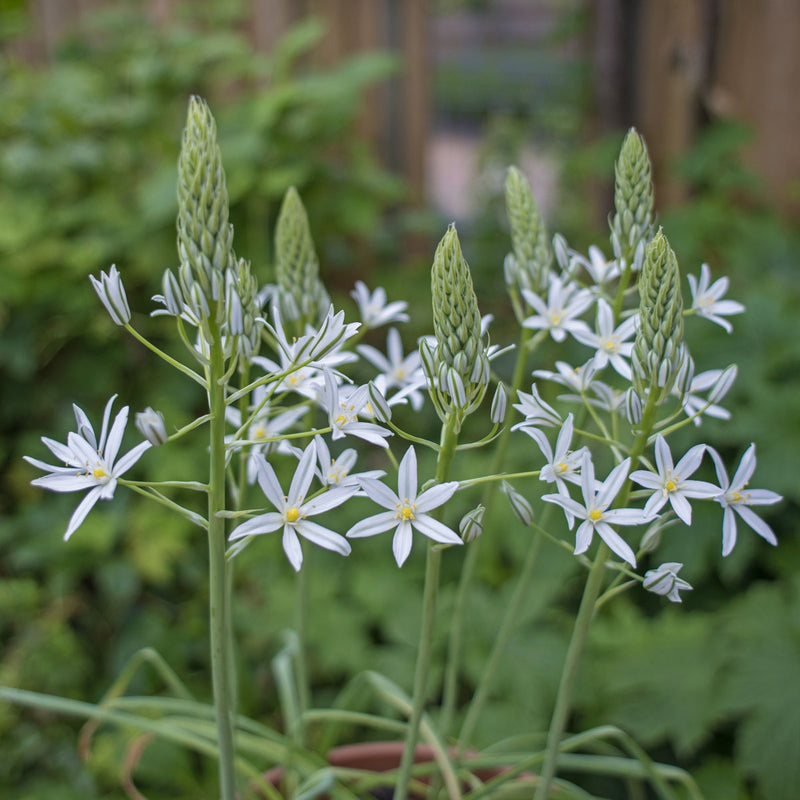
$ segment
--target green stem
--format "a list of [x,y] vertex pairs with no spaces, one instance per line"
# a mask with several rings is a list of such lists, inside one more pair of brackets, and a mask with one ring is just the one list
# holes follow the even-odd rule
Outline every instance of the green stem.
[[601,542],[589,573],[574,626],[557,695],[556,702],[547,737],[546,755],[534,800],[546,800],[555,774],[562,736],[564,732],[570,708],[572,691],[575,683],[585,642],[593,615],[595,601],[599,594],[605,570],[605,562],[610,553],[606,544]]
[[212,680],[219,752],[219,776],[221,800],[235,800],[236,794],[234,764],[233,720],[235,712],[233,692],[233,655],[230,604],[231,575],[225,556],[226,544],[225,520],[216,514],[225,510],[226,500],[225,403],[225,387],[218,382],[225,371],[224,359],[218,330],[213,330],[208,377],[209,408],[211,416],[210,425],[210,462],[208,530],[209,560],[209,610]]
[[[480,537],[468,547],[460,575],[450,629],[445,670],[440,730],[446,735],[450,730],[455,712],[457,690],[460,667],[467,598],[476,568],[482,537]],[[526,376],[530,341],[533,333],[531,329],[523,328],[521,331],[515,366],[509,391],[509,397],[514,399]],[[500,436],[490,470],[490,475],[497,475],[501,471],[510,437],[510,426],[506,426]],[[491,511],[491,507],[497,488],[497,481],[491,481],[486,488],[481,501],[484,506],[487,519]]]
[[[525,591],[531,584],[532,575],[544,537],[536,534],[531,543],[512,595],[506,607],[503,618],[489,657],[482,671],[480,682],[471,700],[458,737],[459,748],[463,749],[471,740],[472,735],[488,696],[489,691],[511,634],[518,619],[518,613],[525,595]],[[549,505],[544,510],[541,524],[544,526],[553,506]]]
[[[421,628],[416,663],[413,693],[412,708],[406,733],[405,745],[399,769],[393,800],[406,800],[424,708],[433,641],[441,557],[441,548],[432,540],[428,546],[427,552]],[[458,436],[455,415],[449,415],[443,428],[436,472],[436,483],[443,483],[447,478],[456,448]]]
[[[555,775],[561,742],[571,705],[571,698],[584,646],[595,610],[605,572],[605,563],[611,552],[605,543],[601,542],[589,573],[573,629],[557,694],[555,707],[548,732],[545,759],[534,800],[546,800]],[[657,406],[655,401],[656,391],[651,391],[643,412],[638,434],[630,451],[631,464],[629,470],[635,469],[639,459],[643,453],[655,421]],[[624,508],[630,495],[632,483],[629,479],[617,498],[616,505]]]
[[142,344],[169,364],[202,386],[206,386],[203,378],[193,370],[181,362],[168,355],[150,342],[129,324],[125,324],[124,328]]

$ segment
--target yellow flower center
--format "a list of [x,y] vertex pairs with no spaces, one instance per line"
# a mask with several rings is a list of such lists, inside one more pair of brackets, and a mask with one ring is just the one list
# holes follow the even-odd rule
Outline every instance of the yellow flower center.
[[297,507],[292,507],[285,512],[285,518],[287,522],[292,523],[298,520],[301,515]]
[[589,519],[594,522],[600,521],[603,517],[603,512],[597,509],[594,509],[589,512]]
[[412,504],[409,504],[408,500],[405,500],[402,505],[398,505],[397,518],[403,521],[410,521],[415,519],[415,512],[416,506]]
[[569,467],[567,463],[562,461],[555,465],[558,472],[563,474],[564,473],[568,471]]
[[738,492],[733,492],[731,496],[731,500],[735,503],[739,503],[743,501],[745,499],[744,498],[742,494]]
[[254,438],[258,439],[265,438],[267,433],[265,427],[260,426],[254,430]]
[[666,492],[674,492],[677,488],[677,483],[672,479],[668,479],[665,485]]
[[107,473],[100,467],[95,467],[92,473],[94,478],[99,480],[105,477],[108,477]]

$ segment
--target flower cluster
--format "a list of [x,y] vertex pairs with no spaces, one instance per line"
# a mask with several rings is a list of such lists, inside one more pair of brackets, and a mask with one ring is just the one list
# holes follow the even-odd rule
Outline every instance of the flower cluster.
[[[91,283],[112,320],[205,390],[208,412],[172,434],[162,414],[149,408],[137,415],[136,427],[145,439],[118,458],[129,412],[125,406],[110,424],[113,397],[106,406],[99,438],[82,409],[75,407],[76,428],[63,444],[44,437],[43,443],[63,466],[26,458],[45,474],[32,483],[55,492],[87,492],[69,521],[65,537],[70,538],[99,499],[111,500],[118,485],[126,485],[208,530],[213,620],[225,619],[225,542],[229,559],[263,535],[280,531],[283,550],[293,570],[301,570],[308,543],[347,557],[353,540],[391,532],[394,561],[400,568],[409,560],[416,531],[428,540],[429,575],[436,575],[441,551],[451,547],[466,550],[507,532],[483,527],[492,492],[471,499],[477,485],[500,485],[520,523],[572,550],[595,577],[608,567],[616,572],[610,594],[623,580],[678,603],[690,584],[677,575],[684,565],[668,561],[636,574],[658,544],[654,535],[674,520],[692,525],[693,503],[713,502],[721,508],[723,556],[734,550],[738,518],[773,546],[778,541],[770,526],[753,510],[782,500],[774,491],[748,488],[756,467],[755,445],[749,446],[730,480],[722,454],[703,441],[674,456],[667,438],[680,429],[694,430],[707,418],[726,419],[730,413],[720,405],[736,378],[735,365],[696,372],[685,317],[696,316],[732,330],[726,317],[743,312],[741,304],[724,298],[728,283],[723,277],[712,284],[707,264],[688,280],[691,300],[685,307],[678,260],[662,230],[654,231],[653,195],[646,147],[634,130],[627,135],[619,158],[609,257],[596,245],[585,255],[570,249],[562,236],[550,240],[523,175],[512,168],[505,188],[513,242],[503,270],[519,329],[514,375],[501,381],[489,366],[501,349],[489,346],[488,318],[481,318],[470,272],[454,226],[449,227],[434,253],[432,271],[433,333],[405,346],[401,326],[409,320],[408,305],[358,281],[352,294],[360,322],[347,321],[346,311],[333,304],[322,280],[309,220],[298,191],[289,188],[277,224],[275,283],[259,287],[248,262],[236,256],[215,125],[205,102],[192,98],[179,164],[178,269],[165,271],[155,313],[172,316],[186,351],[182,360],[164,353],[134,330],[121,275],[115,266]],[[123,478],[150,447],[166,444],[207,425],[209,465],[201,480],[150,483]],[[511,441],[532,469],[511,475],[495,460],[495,472],[452,480],[451,468],[462,450],[490,447],[499,439],[499,459]],[[556,360],[553,369],[530,369],[530,353],[548,339],[579,354],[579,363]],[[423,415],[441,420],[439,441],[424,440],[425,426],[411,430],[398,423]],[[200,492],[208,506],[202,511],[165,494],[170,489]],[[353,502],[360,517],[345,530],[331,512]],[[215,669],[224,675],[229,665],[211,626]],[[215,684],[216,703],[224,705],[231,694],[225,676]],[[217,714],[220,740],[231,735],[229,712]],[[418,464],[418,446],[435,454],[435,468]],[[222,770],[223,797],[232,797],[229,765]],[[389,324],[384,351],[373,330]],[[359,457],[376,468],[354,471]],[[544,509],[564,512],[554,525]],[[419,723],[423,698],[414,697]],[[495,382],[492,403],[484,396]]]
[[[374,344],[351,345],[368,329],[408,322],[407,302],[388,302],[386,293],[358,281],[352,295],[362,322],[346,322],[344,313],[330,304],[320,277],[309,221],[297,191],[289,189],[276,228],[277,283],[256,293],[249,271],[233,254],[224,183],[212,119],[203,101],[191,101],[181,161],[178,250],[183,262],[177,278],[167,269],[158,301],[170,315],[199,329],[189,352],[207,364],[217,330],[225,341],[246,336],[248,348],[224,346],[229,362],[248,367],[249,384],[225,391],[226,452],[245,454],[247,484],[257,484],[276,510],[256,515],[230,532],[231,542],[283,527],[284,550],[296,570],[303,561],[297,536],[346,555],[351,551],[346,539],[307,519],[357,497],[367,497],[388,510],[357,523],[346,535],[353,539],[395,528],[394,558],[401,565],[410,552],[412,528],[443,544],[460,544],[460,536],[427,513],[450,500],[459,484],[444,482],[417,495],[416,456],[412,446],[400,462],[397,495],[369,472],[350,479],[357,452],[350,448],[331,458],[332,443],[354,438],[386,450],[399,429],[386,427],[392,406],[407,405],[421,413],[428,397],[444,422],[452,412],[458,425],[479,407],[487,386],[490,349],[455,229],[451,227],[436,250],[433,273],[435,335],[405,353],[400,329],[389,328],[385,353]],[[543,458],[537,475],[557,491],[541,498],[562,508],[570,528],[579,520],[574,553],[586,553],[595,531],[615,555],[635,567],[635,551],[616,528],[649,524],[668,513],[691,525],[691,501],[715,500],[723,509],[723,554],[730,553],[736,541],[735,514],[773,545],[776,536],[751,508],[780,500],[774,492],[745,488],[756,462],[752,445],[730,482],[720,454],[706,443],[693,446],[675,464],[664,434],[655,433],[675,420],[674,410],[656,419],[669,396],[696,426],[706,417],[725,418],[730,414],[719,404],[735,380],[736,366],[697,373],[682,334],[684,314],[695,314],[732,330],[725,317],[743,312],[743,305],[724,298],[728,280],[711,281],[708,265],[689,277],[691,308],[683,310],[676,259],[662,231],[653,234],[649,171],[638,135],[628,134],[617,167],[617,213],[612,226],[612,258],[593,245],[587,256],[570,249],[559,235],[550,246],[524,175],[510,169],[506,190],[514,244],[505,271],[523,330],[587,347],[584,364],[555,363],[555,370],[536,369],[533,378],[561,386],[560,411],[544,400],[540,383],[515,388],[521,420],[512,426],[534,440]],[[27,461],[49,473],[33,482],[54,491],[89,491],[68,524],[70,537],[98,499],[111,499],[120,477],[132,467],[148,447],[168,440],[163,418],[151,408],[136,417],[145,441],[117,460],[129,409],[121,410],[108,433],[109,401],[99,442],[83,412],[75,407],[78,429],[64,444],[42,440],[66,466],[51,466],[30,457]],[[131,314],[119,271],[114,267],[91,282],[115,324],[129,327]],[[623,274],[640,274],[640,307],[628,308],[614,286]],[[611,439],[607,431],[618,428],[620,415],[643,440],[635,459],[625,455],[631,446]],[[288,494],[283,496],[272,462],[276,458],[297,458],[298,466]],[[713,461],[718,483],[691,478],[707,453]],[[604,438],[613,463],[604,481],[594,477]],[[373,371],[370,382],[352,383],[341,370],[361,365]],[[491,415],[497,424],[505,419],[505,388],[500,384]],[[532,501],[506,483],[507,494],[529,507]],[[643,506],[616,507],[624,486],[626,503],[645,497]],[[315,436],[304,449],[291,445],[292,436]],[[591,436],[575,422],[589,416],[595,429]],[[315,477],[322,486],[313,501],[306,498]],[[553,446],[542,427],[558,428]],[[198,195],[214,199],[210,206],[195,204]],[[653,445],[655,461],[651,464],[645,450]]]

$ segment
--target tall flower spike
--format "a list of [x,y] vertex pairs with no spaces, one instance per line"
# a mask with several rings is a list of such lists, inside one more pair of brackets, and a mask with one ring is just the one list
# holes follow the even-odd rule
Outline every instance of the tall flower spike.
[[510,287],[520,293],[523,288],[540,294],[547,289],[549,271],[553,256],[548,233],[533,195],[528,181],[518,168],[511,166],[505,184],[506,207],[510,223],[513,252],[507,256],[506,267],[506,280]]
[[421,353],[431,388],[431,395],[441,421],[454,414],[458,426],[481,402],[489,382],[489,366],[486,350],[487,345],[481,334],[481,319],[468,265],[463,256],[455,227],[451,224],[438,246],[434,258],[431,274],[434,329],[436,344],[432,351],[426,346],[421,346]]
[[639,283],[640,300],[639,323],[632,354],[632,375],[633,385],[638,394],[643,397],[646,389],[656,393],[656,402],[660,403],[669,393],[683,360],[686,356],[682,343],[683,337],[683,304],[680,288],[680,278],[677,259],[661,229],[647,247]]
[[236,260],[233,248],[233,228],[229,221],[228,195],[220,151],[216,136],[216,124],[207,104],[199,97],[193,96],[190,101],[178,164],[178,205],[177,228],[178,251],[182,266],[188,265],[189,269],[181,269],[182,287],[188,298],[192,288],[188,280],[198,283],[209,304],[220,299],[224,284],[224,273],[229,267],[235,268]]
[[612,233],[617,240],[622,255],[629,264],[640,242],[647,244],[652,234],[654,214],[654,195],[651,177],[651,165],[644,140],[635,129],[631,128],[624,139],[615,168],[615,203],[616,213],[611,223]]
[[319,265],[307,214],[299,194],[294,187],[290,187],[285,194],[277,222],[275,236],[276,277],[282,315],[288,321],[301,320],[297,330],[302,330],[306,324],[318,325],[330,304],[328,295],[319,277]]

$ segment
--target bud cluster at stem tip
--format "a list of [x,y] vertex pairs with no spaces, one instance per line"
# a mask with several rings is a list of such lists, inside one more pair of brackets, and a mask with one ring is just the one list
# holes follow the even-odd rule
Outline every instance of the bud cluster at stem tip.
[[432,398],[438,414],[443,421],[448,417],[454,417],[458,428],[462,420],[480,404],[489,382],[489,368],[486,343],[481,333],[481,320],[468,264],[463,256],[455,227],[451,224],[438,246],[434,258],[431,275],[434,332],[436,339],[436,348],[421,347],[423,364],[428,375]]
[[680,288],[680,276],[676,257],[661,229],[646,248],[639,284],[640,301],[639,322],[632,354],[632,368],[633,386],[639,396],[643,397],[646,391],[655,393],[654,398],[658,404],[667,396],[687,355],[683,343],[683,303]]
[[330,304],[328,295],[319,277],[319,263],[311,233],[308,217],[300,196],[294,187],[290,187],[284,197],[276,226],[275,237],[276,278],[282,318],[287,321],[298,321],[299,334],[307,324],[317,325],[326,312]]
[[553,255],[547,230],[533,195],[528,181],[519,169],[513,166],[509,168],[505,186],[505,197],[507,211],[510,223],[513,252],[508,254],[504,264],[505,280],[510,289],[519,292],[524,289],[540,294],[547,289],[549,270]]
[[615,250],[619,250],[619,254],[629,264],[640,243],[647,243],[652,235],[654,215],[654,194],[651,176],[651,164],[644,140],[635,129],[631,128],[624,139],[615,168],[615,203],[616,213],[611,223],[612,237],[615,241]]
[[219,301],[223,292],[223,276],[226,269],[235,266],[236,260],[233,248],[233,228],[229,221],[228,197],[220,150],[217,142],[215,121],[205,101],[197,97],[191,97],[178,164],[178,207],[177,228],[178,250],[181,263],[181,275],[184,292],[190,296],[193,282],[199,284],[207,303]]

